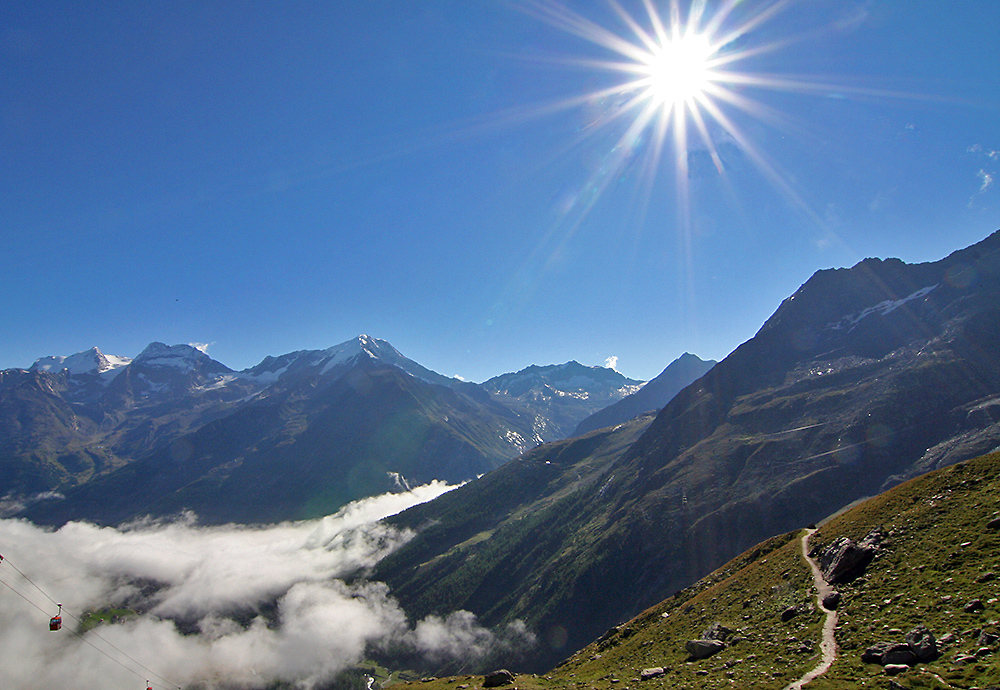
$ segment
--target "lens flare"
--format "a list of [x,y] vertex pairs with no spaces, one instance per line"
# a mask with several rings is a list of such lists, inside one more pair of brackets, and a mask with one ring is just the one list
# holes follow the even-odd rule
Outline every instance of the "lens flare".
[[[820,225],[824,222],[800,197],[781,170],[738,124],[745,117],[774,126],[792,128],[789,118],[750,95],[754,92],[796,92],[809,95],[827,95],[834,86],[788,75],[758,74],[747,68],[752,59],[813,38],[809,32],[762,42],[760,29],[798,0],[724,0],[711,6],[704,0],[671,0],[662,14],[652,0],[639,0],[644,11],[636,17],[616,0],[606,0],[616,21],[595,21],[556,0],[514,0],[515,8],[556,28],[584,40],[601,51],[594,57],[568,57],[558,62],[586,70],[621,76],[614,84],[540,108],[534,114],[547,114],[597,103],[612,104],[584,129],[580,139],[605,131],[623,130],[601,167],[587,183],[576,212],[577,223],[590,211],[608,185],[639,159],[647,202],[655,179],[665,163],[673,163],[680,226],[688,226],[690,161],[695,157],[699,172],[711,170],[720,175],[726,173],[725,157],[719,146],[738,149],[740,157],[746,159],[791,203]],[[836,85],[837,90],[856,95],[897,97],[902,94]]]

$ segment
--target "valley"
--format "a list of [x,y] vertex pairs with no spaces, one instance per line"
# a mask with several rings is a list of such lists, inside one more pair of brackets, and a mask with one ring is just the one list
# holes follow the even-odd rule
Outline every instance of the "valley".
[[[387,343],[366,335],[327,350],[294,352],[235,373],[194,348],[154,344],[134,360],[105,358],[97,349],[68,360],[44,358],[31,370],[6,370],[0,380],[8,516],[69,531],[105,528],[111,534],[166,530],[308,530],[326,514],[341,520],[366,501],[402,497],[401,508],[308,544],[366,552],[309,584],[313,597],[347,596],[380,622],[316,681],[319,687],[349,687],[400,669],[460,686],[491,667],[515,666],[519,688],[642,683],[667,687],[787,687],[827,664],[808,687],[861,687],[886,673],[876,659],[922,624],[948,644],[961,641],[963,660],[916,668],[932,687],[967,687],[994,670],[992,652],[970,647],[973,636],[991,650],[996,608],[988,574],[959,568],[993,568],[995,532],[972,533],[996,517],[994,468],[1000,439],[1000,232],[938,261],[911,265],[892,259],[867,259],[850,268],[819,272],[785,300],[754,336],[717,364],[682,356],[645,386],[608,368],[567,365],[536,366],[477,385],[443,377],[403,357]],[[147,593],[132,599],[109,591],[95,609],[141,611],[111,630],[157,623],[210,645],[239,640],[261,626],[276,645],[315,604],[296,601],[295,575],[272,593],[256,593],[251,603],[167,613],[154,602],[174,585],[146,583],[131,566],[127,573],[101,575]],[[869,496],[877,496],[823,523],[809,536],[810,554],[826,569],[827,549],[848,539],[876,557],[869,574],[837,585],[836,658],[822,657],[825,612],[817,605],[813,574],[802,553],[803,528]],[[948,602],[978,603],[979,634]],[[313,655],[340,633],[324,626]],[[413,488],[433,487],[434,500],[409,499]],[[364,658],[387,673],[349,671]],[[902,546],[928,563],[905,567]],[[889,592],[892,584],[924,594]],[[930,577],[953,570],[950,583]]]

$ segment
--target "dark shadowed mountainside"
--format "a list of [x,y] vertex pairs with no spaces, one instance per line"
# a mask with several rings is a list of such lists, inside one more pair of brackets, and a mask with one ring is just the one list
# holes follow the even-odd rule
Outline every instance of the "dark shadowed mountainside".
[[79,518],[110,525],[144,515],[168,515],[192,509],[202,522],[269,522],[327,515],[352,500],[438,479],[456,483],[498,467],[510,458],[510,435],[517,435],[518,418],[477,389],[469,391],[428,383],[370,357],[358,357],[317,387],[315,379],[278,387],[229,415],[178,438],[150,455],[67,492],[65,499],[38,502],[24,514],[35,522],[52,525]]

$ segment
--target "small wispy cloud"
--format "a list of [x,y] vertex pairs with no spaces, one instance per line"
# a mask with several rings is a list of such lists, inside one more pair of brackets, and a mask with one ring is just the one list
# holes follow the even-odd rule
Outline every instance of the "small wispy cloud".
[[977,174],[981,184],[980,183],[979,193],[983,193],[993,184],[994,180],[993,176],[981,168]]
[[1000,150],[993,149],[977,143],[967,147],[966,152],[973,155],[977,160],[980,166],[975,176],[978,181],[978,189],[970,198],[967,206],[971,209],[975,207],[978,198],[988,193],[993,186],[996,176],[1000,171],[996,166],[1000,159]]
[[617,369],[618,357],[613,355],[608,357],[605,361],[605,367],[615,371],[619,371]]
[[189,346],[194,348],[206,354],[208,354],[209,347],[214,343],[203,343],[193,342],[188,344]]

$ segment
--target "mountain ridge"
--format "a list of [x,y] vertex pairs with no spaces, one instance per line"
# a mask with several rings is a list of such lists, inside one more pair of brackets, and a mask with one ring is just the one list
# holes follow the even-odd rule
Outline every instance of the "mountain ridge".
[[[324,350],[302,350],[267,359],[239,373],[216,361],[196,346],[152,343],[125,364],[97,375],[97,347],[80,359],[93,364],[85,372],[65,367],[53,374],[46,358],[32,371],[8,370],[0,378],[0,410],[5,395],[10,405],[8,436],[16,441],[0,459],[0,484],[9,505],[31,504],[22,514],[40,522],[56,524],[71,519],[88,519],[110,524],[138,517],[192,510],[208,521],[267,521],[310,517],[371,493],[395,490],[405,482],[425,483],[434,479],[456,483],[481,475],[554,435],[548,416],[570,419],[574,425],[584,414],[575,400],[550,384],[576,391],[585,402],[599,377],[607,378],[597,397],[626,392],[639,384],[612,370],[570,363],[528,368],[520,377],[528,383],[520,394],[537,401],[530,414],[478,385],[441,376],[404,357],[387,342],[365,335]],[[32,396],[45,398],[32,404],[36,433],[17,436],[14,419],[25,416],[25,405],[4,382],[33,377]],[[292,496],[293,474],[311,478],[300,485],[301,500]],[[368,465],[364,468],[344,457],[348,447]],[[230,500],[253,485],[251,502]],[[544,373],[548,393],[538,395],[538,372]],[[396,405],[395,419],[387,419],[385,410]],[[332,475],[331,467],[341,467],[344,477]],[[55,366],[68,360],[51,358]]]
[[[851,269],[817,274],[779,307],[758,333],[665,405],[640,435],[611,453],[595,456],[584,436],[551,448],[541,447],[504,468],[512,487],[527,484],[533,462],[561,460],[570,476],[574,465],[599,462],[603,472],[571,491],[525,500],[479,524],[478,534],[503,534],[507,546],[464,536],[469,525],[434,523],[435,503],[455,515],[483,499],[475,482],[418,509],[389,519],[394,524],[419,530],[416,538],[375,569],[410,611],[431,611],[441,604],[425,595],[427,581],[453,581],[451,607],[469,609],[493,625],[521,617],[542,634],[557,627],[569,631],[567,645],[578,648],[617,621],[682,588],[761,539],[812,522],[861,497],[869,496],[925,471],[988,452],[1000,445],[1000,285],[1000,235],[996,234],[941,261],[917,265],[911,274],[904,263],[863,261]],[[523,558],[517,548],[530,550],[539,572],[547,572],[557,584],[498,576],[507,562]],[[566,527],[537,545],[529,547],[531,529],[512,516],[537,512]],[[498,578],[488,584],[491,599],[511,602],[503,612],[479,604],[481,573],[495,568]],[[827,327],[886,302],[894,308],[869,310],[853,329]],[[531,668],[542,668],[556,657],[543,651]],[[941,286],[916,298],[907,298],[934,283]],[[451,570],[423,565],[448,562]],[[614,428],[594,433],[615,436]]]

